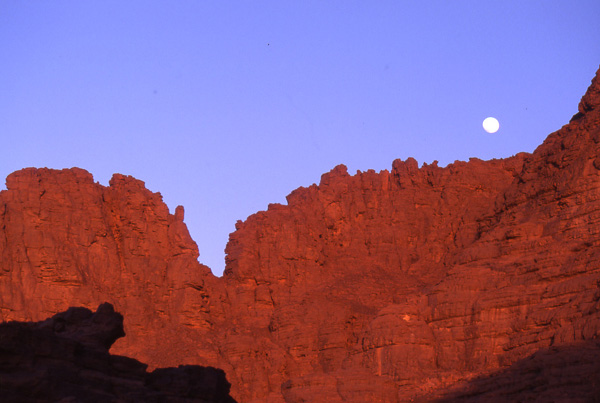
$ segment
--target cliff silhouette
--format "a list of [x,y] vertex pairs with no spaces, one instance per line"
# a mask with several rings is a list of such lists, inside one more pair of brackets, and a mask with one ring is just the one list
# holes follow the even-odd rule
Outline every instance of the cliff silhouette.
[[38,321],[72,306],[93,308],[107,301],[124,315],[127,337],[117,340],[111,351],[149,363],[152,368],[186,364],[222,368],[232,385],[231,394],[239,402],[375,402],[544,399],[539,390],[550,390],[555,401],[586,401],[597,395],[600,321],[600,70],[569,123],[550,135],[534,152],[491,161],[474,159],[441,167],[418,163],[412,159],[394,161],[389,171],[348,173],[343,164],[323,175],[319,184],[295,190],[287,198],[287,205],[274,204],[238,223],[226,247],[226,269],[221,279],[197,261],[199,250],[187,231],[182,206],[172,216],[159,194],[148,191],[141,180],[115,173],[108,187],[95,183],[91,174],[80,168],[61,170],[27,168],[9,175],[0,195],[0,320]]

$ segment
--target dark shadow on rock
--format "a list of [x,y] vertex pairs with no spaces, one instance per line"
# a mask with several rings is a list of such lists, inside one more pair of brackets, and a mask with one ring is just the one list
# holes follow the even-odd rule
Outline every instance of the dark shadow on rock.
[[157,369],[150,373],[146,372],[147,365],[133,359],[109,354],[108,349],[120,337],[124,336],[122,315],[114,311],[112,304],[101,304],[95,313],[85,308],[71,308],[44,321],[35,323],[19,322],[0,323],[0,401],[37,402],[62,401],[67,402],[178,402],[235,403],[229,394],[231,384],[226,379],[224,371],[210,367],[190,366]]
[[486,376],[482,376],[455,388],[441,398],[434,401],[439,403],[454,402],[600,402],[600,340],[591,340],[571,345],[553,347],[539,351],[532,355],[516,362],[509,367]]

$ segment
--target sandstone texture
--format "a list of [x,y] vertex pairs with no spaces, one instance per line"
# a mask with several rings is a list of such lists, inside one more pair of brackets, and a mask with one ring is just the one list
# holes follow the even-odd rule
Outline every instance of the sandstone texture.
[[116,174],[107,188],[100,185],[84,170],[23,169],[7,177],[7,190],[0,193],[0,309],[3,320],[39,320],[74,305],[91,308],[107,300],[125,315],[127,337],[116,342],[112,351],[138,358],[154,367],[193,364],[222,368],[232,384],[232,396],[241,402],[393,402],[475,398],[527,400],[542,383],[556,385],[554,396],[575,393],[582,402],[598,390],[597,378],[590,376],[600,331],[600,81],[597,74],[570,122],[545,140],[532,154],[522,153],[502,160],[457,162],[446,167],[418,163],[412,159],[394,161],[390,171],[349,173],[343,165],[322,176],[319,184],[291,192],[285,205],[273,205],[237,224],[226,248],[225,276],[216,279],[198,260],[198,251],[185,226],[182,206],[172,216],[158,194],[148,191],[140,180]]
[[150,373],[146,372],[147,365],[131,358],[109,354],[108,350],[117,338],[124,336],[122,315],[115,312],[112,305],[105,303],[94,313],[85,308],[71,308],[42,322],[9,322],[0,324],[0,399],[4,402],[166,402],[236,403],[229,395],[230,386],[222,370],[197,366],[185,366],[157,369]]

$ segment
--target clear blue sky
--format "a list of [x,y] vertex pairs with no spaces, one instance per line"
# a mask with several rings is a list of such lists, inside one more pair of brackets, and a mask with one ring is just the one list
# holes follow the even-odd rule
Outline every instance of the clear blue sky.
[[[309,186],[337,164],[345,163],[350,171],[390,169],[393,159],[415,157],[420,163],[438,160],[441,165],[474,157],[485,159],[507,157],[521,151],[533,151],[547,135],[569,121],[600,63],[600,0],[526,1],[348,1],[212,1],[4,0],[0,2],[0,131],[2,146],[0,178],[23,167],[86,168],[104,186],[115,172],[136,176],[151,190],[161,192],[172,213],[177,205],[185,205],[187,227],[200,248],[200,260],[220,275],[224,266],[224,247],[236,221],[265,208],[270,203],[285,203],[285,196],[298,186]],[[480,123],[489,115],[500,120],[500,131],[492,135],[483,131]]]

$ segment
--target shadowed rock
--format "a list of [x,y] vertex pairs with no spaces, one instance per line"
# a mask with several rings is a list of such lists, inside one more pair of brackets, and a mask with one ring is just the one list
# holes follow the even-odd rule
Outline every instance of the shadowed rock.
[[12,322],[0,324],[0,396],[2,401],[27,402],[52,402],[56,401],[73,402],[179,402],[232,403],[236,402],[229,396],[230,386],[222,370],[196,366],[157,369],[150,373],[146,372],[147,365],[133,359],[109,354],[108,349],[116,339],[123,336],[123,317],[114,311],[112,305],[105,303],[94,313],[85,308],[72,308],[45,321],[36,323]]
[[442,398],[434,401],[438,403],[465,402],[523,402],[527,401],[580,403],[597,402],[600,398],[600,341],[594,340],[569,345],[540,350],[531,356],[518,361],[507,368],[485,376],[481,376],[454,388]]

